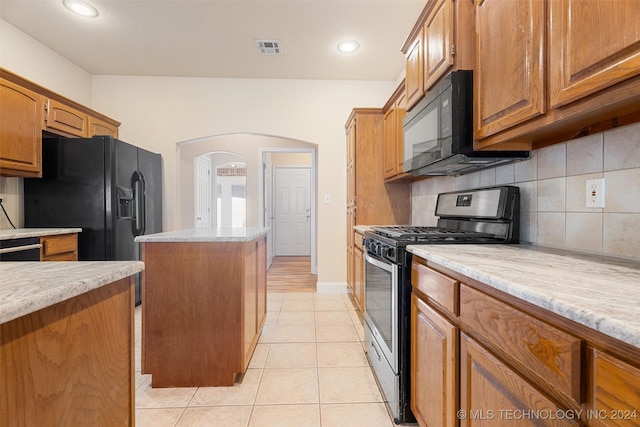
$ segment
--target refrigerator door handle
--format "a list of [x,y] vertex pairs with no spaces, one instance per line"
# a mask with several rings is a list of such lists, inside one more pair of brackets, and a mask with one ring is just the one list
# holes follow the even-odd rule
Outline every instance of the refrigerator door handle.
[[134,188],[135,208],[135,220],[133,224],[134,234],[136,236],[144,234],[145,230],[145,219],[146,215],[145,208],[145,183],[142,174],[138,171],[136,171],[132,179]]

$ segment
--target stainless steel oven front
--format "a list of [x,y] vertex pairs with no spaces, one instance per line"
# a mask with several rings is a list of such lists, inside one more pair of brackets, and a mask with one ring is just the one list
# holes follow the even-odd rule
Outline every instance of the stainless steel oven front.
[[398,290],[399,270],[400,266],[382,258],[377,257],[367,252],[365,256],[365,341],[367,357],[374,371],[385,400],[394,417],[398,418],[400,413],[399,390],[398,351]]

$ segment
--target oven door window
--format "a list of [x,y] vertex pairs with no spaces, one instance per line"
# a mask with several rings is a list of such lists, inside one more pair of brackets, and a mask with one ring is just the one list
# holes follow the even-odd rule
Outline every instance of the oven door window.
[[396,291],[397,285],[397,266],[367,255],[365,265],[365,309],[367,318],[371,321],[381,336],[387,348],[383,350],[391,364],[394,364],[393,349],[395,349],[396,337],[396,319],[397,309],[394,307],[397,303]]

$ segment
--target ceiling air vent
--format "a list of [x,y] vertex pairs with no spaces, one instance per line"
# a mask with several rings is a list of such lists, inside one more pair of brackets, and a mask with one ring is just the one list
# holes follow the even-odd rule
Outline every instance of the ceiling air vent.
[[279,40],[256,40],[256,46],[260,55],[281,55],[282,53],[281,45]]

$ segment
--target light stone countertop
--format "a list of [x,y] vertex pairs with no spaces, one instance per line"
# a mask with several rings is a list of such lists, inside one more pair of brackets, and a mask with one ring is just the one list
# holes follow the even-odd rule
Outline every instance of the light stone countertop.
[[197,228],[165,232],[139,236],[135,238],[135,242],[232,242],[249,242],[267,234],[269,227],[223,227],[221,228]]
[[144,269],[144,263],[137,261],[86,261],[81,262],[0,262],[0,323],[4,323],[106,285],[115,281],[134,275]]
[[640,262],[524,245],[412,245],[407,248],[409,252],[514,296],[636,347],[640,348]]
[[78,233],[83,230],[80,228],[19,228],[17,229],[6,229],[0,230],[0,240],[4,240],[20,238],[37,237],[51,235],[58,235],[63,234]]

